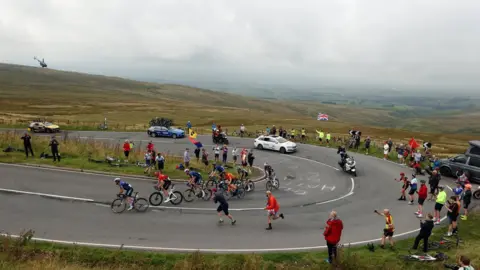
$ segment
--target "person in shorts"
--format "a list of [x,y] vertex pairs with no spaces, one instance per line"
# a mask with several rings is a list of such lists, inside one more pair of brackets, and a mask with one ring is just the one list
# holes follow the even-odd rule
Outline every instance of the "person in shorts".
[[453,233],[456,233],[457,229],[457,219],[459,215],[460,207],[460,201],[459,201],[457,196],[451,196],[449,200],[448,201],[448,206],[447,211],[448,209],[447,215],[449,222],[449,226],[447,234],[447,236],[452,236]]
[[394,247],[393,235],[394,235],[395,228],[393,222],[393,217],[388,209],[384,209],[382,214],[378,210],[374,210],[375,213],[385,218],[385,222],[386,224],[383,233],[380,247],[383,248],[385,247],[385,243],[386,239],[388,239],[392,248]]
[[410,189],[408,194],[409,194],[410,199],[409,203],[411,206],[414,202],[415,192],[416,194],[417,190],[418,181],[415,174],[412,174],[412,179],[408,182],[410,182]]
[[468,208],[471,202],[472,194],[471,188],[471,184],[466,184],[465,187],[465,191],[463,197],[463,203],[464,215],[461,216],[462,221],[463,220],[467,220],[468,210]]
[[224,214],[231,220],[231,224],[233,225],[237,222],[229,212],[229,206],[223,194],[223,190],[221,189],[217,190],[215,187],[212,191],[214,192],[214,196],[213,200],[215,204],[219,202],[219,206],[217,207],[217,211],[219,218],[219,223],[223,223],[222,215]]
[[438,225],[440,224],[440,213],[445,204],[447,199],[447,195],[444,189],[444,186],[440,186],[442,185],[438,186],[439,191],[436,198],[436,203],[434,208],[435,210],[435,224]]

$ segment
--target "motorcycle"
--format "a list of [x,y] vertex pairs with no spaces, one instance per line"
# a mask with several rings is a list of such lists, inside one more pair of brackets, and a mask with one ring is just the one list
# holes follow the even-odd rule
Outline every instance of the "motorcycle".
[[343,171],[350,173],[355,177],[357,176],[356,169],[356,163],[353,157],[348,156],[338,162]]
[[480,200],[480,186],[476,188],[478,189],[473,193],[473,197],[478,200]]

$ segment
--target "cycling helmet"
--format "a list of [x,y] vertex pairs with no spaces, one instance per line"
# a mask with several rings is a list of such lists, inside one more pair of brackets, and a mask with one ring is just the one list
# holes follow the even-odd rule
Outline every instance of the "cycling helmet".
[[121,179],[120,178],[116,178],[115,177],[114,182],[119,182]]
[[189,173],[190,170],[188,168],[184,170],[185,173]]

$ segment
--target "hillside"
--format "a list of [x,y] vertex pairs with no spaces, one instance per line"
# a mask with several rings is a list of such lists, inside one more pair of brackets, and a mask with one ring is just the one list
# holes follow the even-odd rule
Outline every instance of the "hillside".
[[[174,118],[179,126],[189,120],[197,126],[209,126],[213,120],[225,126],[237,127],[241,124],[258,128],[263,128],[271,124],[311,128],[320,126],[343,133],[352,128],[363,126],[372,126],[394,128],[401,128],[426,132],[462,132],[467,135],[480,134],[480,121],[475,121],[474,112],[466,118],[459,114],[417,115],[400,106],[386,107],[378,106],[366,107],[355,104],[327,104],[314,101],[297,101],[254,98],[179,85],[167,84],[149,83],[119,78],[6,64],[0,64],[0,119],[9,120],[29,120],[40,117],[53,121],[68,121],[101,122],[105,116],[113,123],[145,125],[152,118],[157,116]],[[330,114],[330,122],[316,122],[316,115],[320,112]]]

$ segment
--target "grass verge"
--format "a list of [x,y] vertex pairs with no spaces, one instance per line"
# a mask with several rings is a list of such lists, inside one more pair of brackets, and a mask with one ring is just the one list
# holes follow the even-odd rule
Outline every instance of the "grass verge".
[[[32,143],[35,158],[25,158],[25,153],[20,151],[10,152],[0,152],[0,162],[9,163],[16,163],[42,165],[70,168],[85,170],[106,172],[114,174],[145,175],[143,167],[135,165],[138,162],[144,162],[143,157],[145,153],[146,144],[142,144],[136,145],[134,150],[129,154],[129,163],[123,162],[123,145],[118,142],[108,141],[101,141],[89,139],[70,138],[65,134],[57,138],[60,144],[61,162],[53,162],[53,158],[39,158],[41,152],[50,153],[49,146],[49,137],[35,136]],[[165,158],[164,173],[173,179],[186,179],[185,173],[181,170],[176,169],[176,166],[183,162],[183,158],[174,155],[168,152],[162,152]],[[23,145],[20,138],[24,133],[16,132],[4,132],[0,134],[0,148],[4,149],[9,146],[18,149],[23,149]],[[190,166],[195,168],[206,178],[212,167],[208,167],[192,158]],[[89,158],[100,161],[104,161],[107,156],[112,157],[116,160],[122,160],[119,162],[113,162],[113,164],[121,164],[118,166],[109,164],[104,162],[100,163],[89,161]],[[260,171],[254,168],[252,171],[252,177],[260,176]],[[229,163],[228,171],[236,174],[233,164]],[[148,175],[152,176],[155,169]],[[210,164],[215,163],[210,160]]]
[[[235,254],[221,255],[194,253],[185,254],[144,252],[95,248],[54,244],[32,241],[33,232],[28,231],[19,238],[2,237],[0,249],[0,269],[7,269],[193,269],[197,270],[228,269],[334,269],[323,261],[326,257],[326,251],[310,252],[253,254]],[[408,269],[443,269],[444,262],[407,262],[399,258],[400,255],[407,255],[414,239],[405,239],[397,241],[395,250],[376,248],[375,252],[371,252],[365,247],[344,247],[339,250],[339,259],[336,269],[350,270],[371,269],[389,269],[393,270]],[[480,230],[478,224],[480,220],[480,215],[476,213],[471,215],[467,221],[462,221],[459,226],[459,234],[462,241],[461,245],[448,250],[436,250],[449,255],[448,263],[455,263],[457,256],[464,255],[470,258],[473,266],[480,264]],[[446,227],[439,227],[434,230],[431,240],[438,240],[446,231]]]

